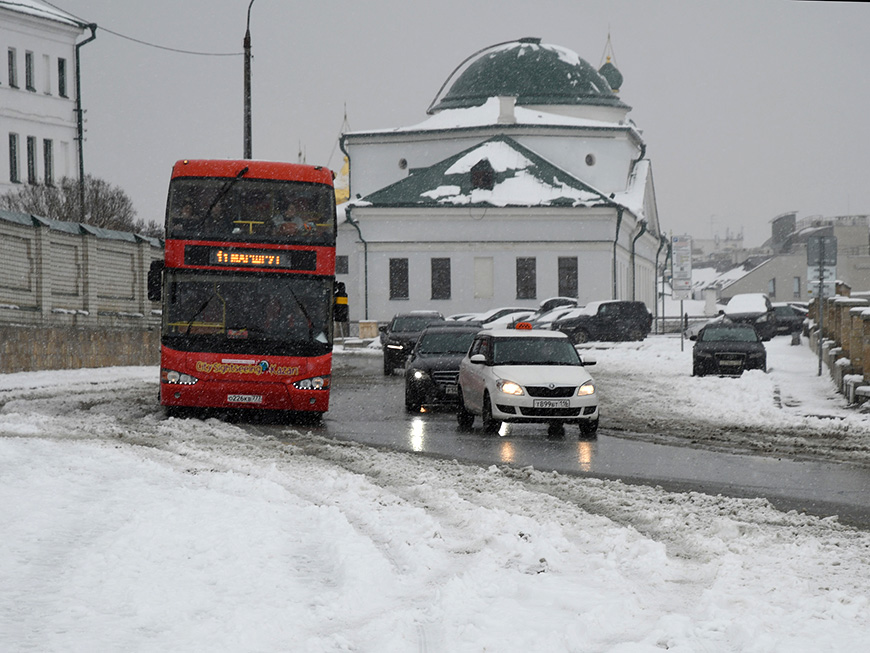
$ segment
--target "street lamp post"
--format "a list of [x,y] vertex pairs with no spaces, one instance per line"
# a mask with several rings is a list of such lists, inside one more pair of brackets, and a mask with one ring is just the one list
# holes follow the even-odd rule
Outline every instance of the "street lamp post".
[[243,41],[244,55],[244,159],[252,159],[251,115],[251,46],[250,23],[250,13],[254,0],[251,0],[247,12],[247,24],[245,36]]

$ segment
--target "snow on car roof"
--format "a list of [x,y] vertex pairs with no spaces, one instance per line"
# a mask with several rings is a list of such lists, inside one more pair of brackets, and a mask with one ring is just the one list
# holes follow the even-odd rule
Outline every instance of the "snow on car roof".
[[498,338],[514,338],[518,337],[525,338],[549,338],[554,339],[567,338],[567,335],[558,331],[519,329],[495,329],[485,332],[491,336]]
[[766,294],[760,293],[748,293],[746,294],[739,294],[732,297],[729,301],[725,308],[725,314],[731,314],[761,312],[767,312]]

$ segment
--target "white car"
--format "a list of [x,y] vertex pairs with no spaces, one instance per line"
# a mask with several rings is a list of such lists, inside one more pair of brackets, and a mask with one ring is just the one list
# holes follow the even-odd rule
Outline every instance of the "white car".
[[565,423],[579,424],[581,436],[595,437],[599,420],[598,398],[593,380],[584,366],[596,363],[590,358],[582,359],[566,335],[560,332],[522,329],[499,329],[479,332],[460,365],[457,421],[461,429],[471,428],[476,416],[480,415],[486,432],[497,432],[503,422],[548,423],[551,437],[563,436]]

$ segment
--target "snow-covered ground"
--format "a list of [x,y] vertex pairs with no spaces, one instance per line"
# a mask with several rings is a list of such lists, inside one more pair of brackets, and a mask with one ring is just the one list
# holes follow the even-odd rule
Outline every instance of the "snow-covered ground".
[[[658,489],[507,467],[480,467],[330,440],[301,429],[234,425],[216,421],[164,419],[155,405],[157,372],[150,367],[0,375],[0,651],[348,651],[397,652],[416,651],[801,652],[869,650],[870,534],[830,520],[774,510],[766,501],[668,493]],[[808,455],[842,444],[833,455],[865,463],[870,434],[865,413],[849,408],[817,372],[813,354],[780,338],[769,343],[771,374],[751,373],[738,379],[690,378],[690,343],[681,351],[679,338],[651,338],[595,351],[605,412],[631,437],[630,425],[674,426],[674,439],[706,446],[752,448],[744,439],[757,431],[766,451],[781,449]]]

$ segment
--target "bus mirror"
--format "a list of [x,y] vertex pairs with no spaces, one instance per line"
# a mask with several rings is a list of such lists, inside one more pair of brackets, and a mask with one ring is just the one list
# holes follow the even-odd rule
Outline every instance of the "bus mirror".
[[344,282],[335,282],[334,289],[334,309],[333,318],[335,322],[344,323],[349,322],[349,314],[348,299]]
[[160,260],[155,260],[151,262],[147,278],[147,293],[149,301],[161,301],[162,279],[162,273],[164,266],[164,261]]

